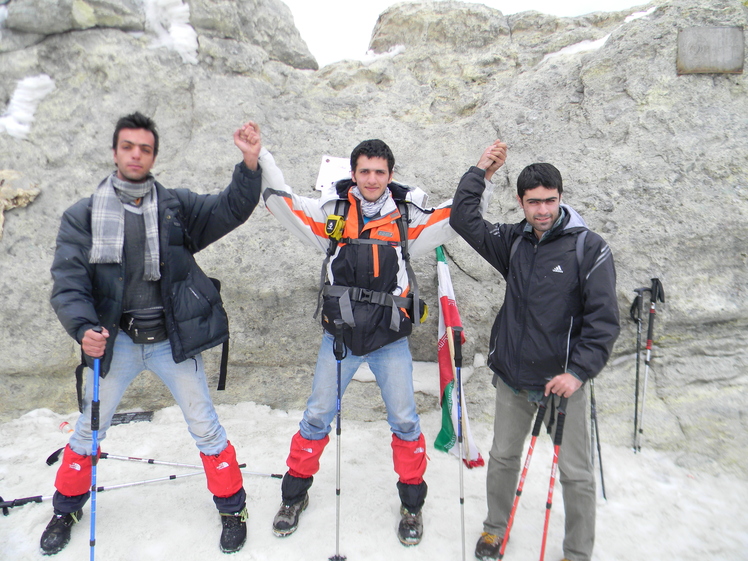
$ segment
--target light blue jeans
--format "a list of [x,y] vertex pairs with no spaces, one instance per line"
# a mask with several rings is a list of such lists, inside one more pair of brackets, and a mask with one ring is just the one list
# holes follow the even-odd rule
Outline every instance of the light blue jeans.
[[[393,433],[404,441],[416,441],[421,434],[420,425],[415,403],[412,373],[412,359],[407,338],[404,337],[364,356],[356,356],[350,353],[341,361],[341,396],[361,364],[366,362],[375,376],[387,411],[387,419]],[[331,334],[324,332],[315,370],[312,389],[300,426],[301,436],[309,440],[320,440],[329,433],[337,410],[337,363],[333,351],[334,338]]]
[[[100,421],[98,440],[103,440],[122,396],[132,381],[144,370],[152,371],[161,379],[170,391],[181,409],[189,431],[196,442],[198,449],[206,455],[218,455],[228,446],[226,432],[220,423],[209,393],[201,354],[178,364],[174,362],[169,341],[146,345],[133,343],[127,334],[121,332],[116,336],[113,358],[109,372],[99,382]],[[82,455],[90,455],[92,450],[91,407],[93,396],[93,369],[86,369],[86,387],[83,412],[79,418],[69,444],[73,451]]]

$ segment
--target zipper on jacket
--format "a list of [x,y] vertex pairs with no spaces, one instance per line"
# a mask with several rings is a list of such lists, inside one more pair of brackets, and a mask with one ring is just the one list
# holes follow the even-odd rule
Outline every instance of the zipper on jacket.
[[521,303],[521,313],[522,321],[519,340],[515,355],[514,380],[517,388],[520,386],[521,352],[526,331],[527,303],[529,299],[530,287],[535,268],[538,244],[533,242],[533,249],[531,265],[527,277],[527,281]]
[[570,325],[569,330],[567,336],[567,343],[566,358],[564,370],[564,373],[568,372],[568,367],[570,355],[570,342],[573,326],[574,320],[573,315],[570,319]]

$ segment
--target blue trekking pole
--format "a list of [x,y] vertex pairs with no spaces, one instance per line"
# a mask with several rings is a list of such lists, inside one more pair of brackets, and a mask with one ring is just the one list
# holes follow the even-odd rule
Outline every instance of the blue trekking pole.
[[329,558],[329,561],[345,561],[347,558],[339,553],[340,530],[340,493],[341,447],[340,443],[341,431],[341,371],[342,367],[341,362],[347,355],[347,351],[343,337],[343,327],[344,323],[342,319],[335,319],[335,335],[334,339],[333,350],[337,365],[337,372],[336,425],[337,453],[336,468],[336,551],[335,555]]
[[[94,561],[95,555],[95,531],[97,479],[98,447],[98,434],[100,419],[99,385],[100,369],[100,358],[94,358],[93,375],[93,394],[91,412],[92,448],[91,461],[92,465],[91,478],[91,513],[90,536],[90,560]],[[103,332],[101,327],[96,327],[92,329],[99,333]]]
[[461,378],[462,356],[461,348],[463,327],[452,327],[453,336],[454,358],[457,388],[457,436],[459,460],[459,480],[461,520],[462,554],[462,560],[465,561],[465,529],[464,506],[463,462],[463,442],[462,419],[462,385]]

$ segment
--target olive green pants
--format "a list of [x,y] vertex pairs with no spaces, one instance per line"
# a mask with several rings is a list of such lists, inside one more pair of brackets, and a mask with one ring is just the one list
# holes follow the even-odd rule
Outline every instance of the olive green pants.
[[[565,515],[565,536],[563,544],[564,556],[571,561],[590,561],[594,544],[596,505],[595,478],[590,452],[589,426],[586,422],[587,398],[584,385],[568,399],[563,437],[558,460],[559,480],[562,490]],[[528,394],[525,390],[517,394],[499,379],[497,385],[493,442],[487,470],[487,497],[488,515],[484,523],[484,531],[503,537],[515,496],[523,459],[522,455],[526,439],[531,431],[538,408],[537,404],[528,401]],[[549,468],[532,464],[527,479],[542,476],[543,481],[548,481],[550,476]],[[551,408],[550,404],[544,422],[549,422]],[[539,527],[538,544],[543,533]],[[546,431],[542,430],[537,445]],[[538,504],[539,512],[546,507]],[[514,525],[523,521],[515,519]]]

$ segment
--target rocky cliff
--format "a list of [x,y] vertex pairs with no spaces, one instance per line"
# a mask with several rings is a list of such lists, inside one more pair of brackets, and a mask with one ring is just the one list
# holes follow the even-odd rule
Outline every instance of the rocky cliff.
[[[748,94],[744,73],[677,74],[678,31],[695,27],[745,27],[748,9],[740,0],[659,0],[636,9],[564,19],[530,11],[510,16],[482,5],[453,2],[398,4],[379,16],[370,45],[380,55],[364,62],[346,61],[319,68],[295,29],[289,10],[278,0],[8,0],[0,3],[0,165],[6,193],[30,193],[23,208],[7,209],[0,247],[0,417],[8,418],[39,406],[67,412],[75,407],[72,375],[80,351],[61,328],[48,303],[51,261],[60,214],[111,170],[111,134],[117,117],[137,109],[155,118],[161,132],[161,149],[155,171],[162,184],[209,193],[226,185],[239,154],[230,137],[236,126],[251,117],[263,126],[264,140],[298,193],[311,194],[322,154],[346,156],[362,138],[381,137],[395,150],[397,180],[425,188],[434,204],[451,196],[461,175],[496,136],[509,143],[509,159],[497,176],[498,191],[488,214],[495,222],[521,219],[513,194],[517,173],[530,162],[550,161],[560,169],[565,179],[565,197],[609,243],[617,260],[619,305],[623,329],[612,360],[595,385],[604,440],[624,445],[632,438],[635,329],[627,314],[636,288],[661,278],[667,301],[659,305],[646,408],[644,446],[683,450],[682,462],[717,462],[726,469],[739,469],[738,452],[748,443],[745,400],[748,327]],[[313,318],[321,255],[310,255],[260,207],[246,224],[199,255],[202,268],[221,279],[232,328],[229,388],[217,402],[252,400],[284,408],[302,408],[307,394],[320,331]],[[469,338],[465,353],[476,362],[467,390],[473,418],[488,419],[492,411],[490,377],[483,363],[490,326],[504,296],[501,278],[459,239],[447,244],[456,294]],[[414,263],[433,317],[411,337],[415,360],[435,361],[436,297],[434,258]],[[159,384],[146,374],[132,387],[122,407],[154,408],[171,401]],[[345,395],[361,418],[382,418],[381,402],[369,384],[358,384]],[[437,407],[435,396],[418,395],[421,408]],[[219,353],[210,351],[207,360],[214,365]]]

